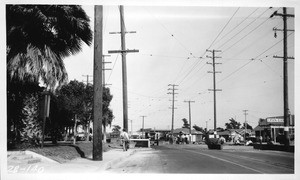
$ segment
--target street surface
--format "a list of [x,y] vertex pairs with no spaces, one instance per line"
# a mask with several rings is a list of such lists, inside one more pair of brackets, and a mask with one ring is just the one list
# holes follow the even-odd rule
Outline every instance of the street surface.
[[266,151],[254,150],[253,147],[233,147],[227,146],[222,150],[208,150],[206,145],[162,145],[160,146],[154,146],[151,148],[138,150],[135,154],[112,166],[108,171],[116,173],[187,173],[202,174],[206,173],[213,174],[223,174],[221,173],[230,174],[294,174],[294,153],[281,152],[277,151]]

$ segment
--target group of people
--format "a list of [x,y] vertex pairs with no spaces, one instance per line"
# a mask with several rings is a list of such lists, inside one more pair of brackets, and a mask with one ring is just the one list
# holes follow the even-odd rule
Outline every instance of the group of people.
[[179,136],[178,134],[176,138],[175,136],[175,140],[176,144],[189,144],[189,135],[188,134],[180,133]]

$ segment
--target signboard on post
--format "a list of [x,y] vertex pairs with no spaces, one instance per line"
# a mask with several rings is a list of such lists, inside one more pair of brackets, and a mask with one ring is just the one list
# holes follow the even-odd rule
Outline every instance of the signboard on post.
[[267,124],[274,125],[283,125],[284,123],[284,118],[282,117],[268,117],[267,119],[266,117]]

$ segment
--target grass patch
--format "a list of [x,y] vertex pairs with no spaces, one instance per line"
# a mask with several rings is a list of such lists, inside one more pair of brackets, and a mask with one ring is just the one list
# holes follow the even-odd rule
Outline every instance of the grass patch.
[[[49,143],[45,143],[43,149],[41,148],[32,148],[26,149],[34,152],[49,158],[59,162],[62,163],[78,158],[85,158],[92,155],[93,146],[92,142],[79,141],[74,146],[72,142],[59,142],[55,145]],[[105,152],[110,150],[112,145],[108,144],[103,144],[103,151]]]

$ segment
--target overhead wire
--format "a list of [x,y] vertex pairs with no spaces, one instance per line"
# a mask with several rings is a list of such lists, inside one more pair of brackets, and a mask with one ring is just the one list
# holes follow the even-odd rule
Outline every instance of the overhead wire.
[[238,8],[227,22],[225,25],[216,37],[211,44],[207,49],[210,49],[211,47],[221,34],[227,26],[231,21],[237,12],[239,11],[240,7],[238,7]]
[[[216,37],[212,42],[207,49],[211,49],[210,48],[218,38],[225,29],[227,26],[231,21],[240,8],[238,8],[233,14],[221,30]],[[200,62],[201,64],[201,61],[197,61],[193,66],[183,78],[180,82],[179,80],[179,84],[181,84],[192,72],[199,64]],[[200,55],[200,58],[203,58],[204,54],[205,56],[206,51],[206,49],[201,57]]]
[[[248,36],[253,32],[256,30],[265,23],[269,20],[270,20],[270,17],[268,18],[261,23],[253,29],[250,31],[245,35],[238,40],[233,44],[221,52],[220,55],[227,51],[227,50],[231,48],[241,41],[242,40]],[[267,10],[269,10],[268,8],[265,12],[264,10],[264,14]]]
[[231,33],[244,22],[253,14],[260,8],[257,8],[252,12],[239,23],[234,27],[230,30],[227,32],[229,33],[227,33],[220,38],[216,43],[220,42],[220,41],[226,37],[227,35]]
[[237,33],[233,35],[232,36],[229,40],[227,40],[216,49],[221,49],[224,45],[228,43],[238,35],[246,29],[257,20],[269,10],[269,8],[263,12],[257,17],[242,29]]

